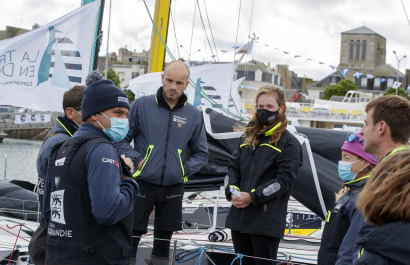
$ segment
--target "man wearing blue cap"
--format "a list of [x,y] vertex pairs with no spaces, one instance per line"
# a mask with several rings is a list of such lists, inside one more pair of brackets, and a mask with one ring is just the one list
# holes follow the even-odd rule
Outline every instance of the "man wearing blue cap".
[[58,148],[53,151],[46,186],[49,196],[44,198],[44,214],[49,224],[46,257],[46,263],[54,265],[66,264],[129,264],[131,254],[133,206],[134,200],[138,194],[138,186],[131,176],[124,162],[119,156],[112,143],[122,140],[128,132],[128,124],[127,115],[129,111],[129,105],[127,96],[109,80],[102,79],[92,83],[85,89],[82,104],[82,118],[83,122],[78,131]]

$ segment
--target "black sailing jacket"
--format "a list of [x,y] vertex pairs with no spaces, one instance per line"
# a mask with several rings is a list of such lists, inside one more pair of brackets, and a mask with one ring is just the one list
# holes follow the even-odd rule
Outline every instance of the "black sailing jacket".
[[277,238],[283,238],[286,221],[287,207],[291,189],[293,182],[297,175],[299,167],[302,165],[302,149],[298,140],[287,130],[283,133],[278,142],[277,146],[273,146],[269,144],[271,137],[278,125],[260,136],[260,145],[256,148],[244,144],[244,138],[242,138],[237,150],[234,153],[228,168],[228,184],[226,188],[226,197],[230,202],[231,198],[230,187],[234,187],[239,190],[245,192],[249,192],[252,199],[252,203],[248,207],[241,209],[232,206],[226,220],[226,227],[239,232],[271,236]]

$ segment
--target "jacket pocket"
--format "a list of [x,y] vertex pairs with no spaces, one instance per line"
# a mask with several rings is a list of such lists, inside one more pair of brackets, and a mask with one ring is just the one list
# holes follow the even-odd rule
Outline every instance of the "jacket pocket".
[[186,175],[185,176],[185,172],[181,156],[182,152],[182,150],[181,149],[177,149],[178,151],[179,160],[182,171],[182,177],[184,181],[184,182],[188,181],[188,179]]
[[134,178],[138,177],[141,173],[143,169],[147,163],[151,154],[152,151],[154,147],[154,145],[149,145],[144,158],[144,162],[142,166],[135,172],[133,176]]

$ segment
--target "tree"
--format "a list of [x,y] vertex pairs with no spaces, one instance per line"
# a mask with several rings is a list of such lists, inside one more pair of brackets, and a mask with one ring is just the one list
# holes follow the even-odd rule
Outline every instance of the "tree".
[[[410,97],[408,93],[401,87],[399,87],[397,93],[398,96],[401,96],[407,99],[408,100],[410,100]],[[391,88],[386,89],[386,92],[382,95],[396,95],[396,89],[395,89],[391,87]]]
[[357,91],[358,90],[358,86],[356,86],[355,82],[351,80],[345,79],[340,81],[336,84],[327,86],[325,90],[324,91],[322,99],[329,99],[333,96],[345,96],[348,91],[353,90]]
[[[118,74],[116,73],[115,72],[111,67],[107,72],[107,79],[111,80],[112,82],[113,80],[114,85],[118,87],[120,86],[120,80]],[[105,74],[106,73],[102,73],[103,77]]]
[[128,99],[130,104],[134,101],[135,97],[135,95],[132,91],[128,89],[124,89],[124,93],[128,96]]

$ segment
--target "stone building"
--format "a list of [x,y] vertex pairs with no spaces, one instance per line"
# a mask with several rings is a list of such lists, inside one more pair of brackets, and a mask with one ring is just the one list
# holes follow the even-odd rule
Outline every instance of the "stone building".
[[386,38],[364,26],[359,28],[347,31],[341,33],[341,38],[340,61],[338,68],[342,70],[346,68],[354,72],[363,72],[367,70],[370,70],[378,66],[386,63]]

